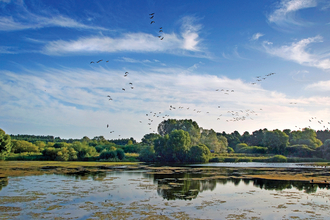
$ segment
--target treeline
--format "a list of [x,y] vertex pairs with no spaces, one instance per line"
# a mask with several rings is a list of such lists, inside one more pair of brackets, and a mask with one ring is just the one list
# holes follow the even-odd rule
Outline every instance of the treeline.
[[197,124],[197,122],[190,120],[181,120],[169,119],[160,123],[158,127],[158,134],[155,133],[145,134],[140,143],[132,138],[108,140],[101,136],[97,136],[91,139],[86,136],[80,139],[61,139],[60,137],[48,136],[26,135],[7,135],[4,131],[0,129],[0,157],[25,160],[29,159],[34,160],[58,160],[62,161],[73,160],[92,160],[123,161],[127,160],[134,161],[138,160],[148,162],[200,162],[217,161],[215,157],[222,155],[241,154],[248,155],[282,155],[288,157],[321,158],[330,160],[330,132],[327,130],[321,131],[317,131],[307,128],[296,131],[292,131],[288,129],[282,130],[273,130],[261,129],[251,133],[245,132],[241,135],[238,131],[217,133],[212,129],[204,129]]

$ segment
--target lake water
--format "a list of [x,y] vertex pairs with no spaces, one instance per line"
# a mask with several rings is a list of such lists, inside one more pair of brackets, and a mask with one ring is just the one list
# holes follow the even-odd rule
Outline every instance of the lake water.
[[0,192],[0,219],[131,219],[330,219],[330,193],[328,188],[303,182],[283,181],[227,179],[215,180],[200,180],[202,174],[151,175],[143,171],[116,171],[95,175],[78,176],[70,175],[49,175],[18,177],[8,178],[8,183],[4,184]]
[[198,166],[196,167],[246,167],[265,168],[320,168],[324,166],[316,166],[315,163],[274,163],[254,162],[235,162],[231,163],[225,162],[227,163],[215,163],[195,164],[189,164],[188,166],[194,167]]

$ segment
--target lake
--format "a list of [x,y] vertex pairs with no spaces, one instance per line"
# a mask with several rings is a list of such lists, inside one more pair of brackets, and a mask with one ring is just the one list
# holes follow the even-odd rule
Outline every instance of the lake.
[[300,181],[282,181],[255,179],[241,179],[237,178],[225,179],[203,179],[204,174],[192,174],[184,173],[172,175],[166,174],[148,174],[146,170],[100,172],[96,175],[50,175],[11,177],[0,188],[0,219],[138,219],[307,219],[330,219],[329,209],[330,199],[329,186],[312,184]]

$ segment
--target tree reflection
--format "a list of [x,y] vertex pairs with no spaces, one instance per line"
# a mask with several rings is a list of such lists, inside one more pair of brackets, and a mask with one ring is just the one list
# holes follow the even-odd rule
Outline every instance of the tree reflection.
[[2,188],[7,186],[8,184],[8,178],[4,177],[5,178],[0,178],[0,190],[1,192]]
[[221,186],[222,185],[226,185],[227,183],[231,183],[235,186],[239,186],[242,181],[246,185],[253,184],[253,186],[266,190],[279,190],[290,189],[295,188],[306,193],[315,193],[318,188],[328,188],[328,186],[319,186],[316,184],[311,184],[307,182],[299,181],[268,180],[264,179],[242,179],[238,178],[224,179],[206,179],[201,178],[198,180],[194,175],[188,174],[182,174],[173,178],[173,175],[164,175],[160,178],[156,179],[156,178],[161,176],[154,175],[154,181],[158,183],[157,193],[165,199],[168,200],[174,200],[178,199],[185,200],[191,200],[197,197],[199,193],[207,190],[212,191],[216,188],[217,184]]

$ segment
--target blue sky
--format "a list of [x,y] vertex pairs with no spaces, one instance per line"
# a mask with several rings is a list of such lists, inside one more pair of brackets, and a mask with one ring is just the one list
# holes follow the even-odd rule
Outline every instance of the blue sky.
[[297,130],[308,126],[317,130],[330,127],[330,2],[325,0],[302,0],[218,1],[214,0],[204,1],[114,1],[44,1],[0,0],[0,128],[11,134],[53,135],[68,138],[92,137],[102,135],[108,139],[133,137],[139,141],[145,134],[157,131],[157,125],[166,118],[192,119],[205,129],[213,129],[218,132],[247,131],[251,132],[260,128]]

